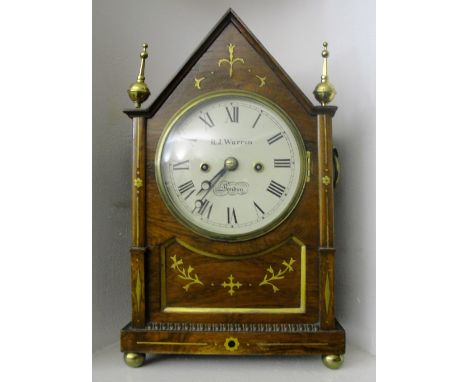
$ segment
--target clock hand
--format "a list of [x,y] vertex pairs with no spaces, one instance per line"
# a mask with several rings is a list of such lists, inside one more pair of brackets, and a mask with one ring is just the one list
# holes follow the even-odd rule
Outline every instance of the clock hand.
[[202,199],[204,198],[214,185],[220,177],[222,177],[227,170],[227,168],[225,164],[224,167],[216,174],[215,174],[213,178],[208,181],[202,181],[200,189],[197,193],[198,196],[202,191],[207,191]]
[[206,192],[202,200],[214,186],[223,175],[228,171],[234,171],[238,166],[238,162],[236,158],[232,157],[228,157],[224,162],[224,165],[222,169],[216,174],[214,176],[211,180],[207,181],[203,181],[201,184],[201,187],[197,194],[198,196],[201,192],[206,191]]
[[210,191],[227,171],[234,171],[238,166],[238,162],[236,158],[232,157],[229,157],[224,161],[224,165],[222,169],[216,173],[212,179],[208,181],[204,181],[201,183],[201,187],[197,194],[198,196],[201,192],[206,191],[202,198],[195,201],[195,207],[193,211],[198,208],[198,211],[201,212],[203,205],[207,202],[204,200]]

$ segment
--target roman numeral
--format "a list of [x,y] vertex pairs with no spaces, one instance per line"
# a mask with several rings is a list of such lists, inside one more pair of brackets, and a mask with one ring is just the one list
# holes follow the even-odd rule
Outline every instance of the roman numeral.
[[204,115],[199,117],[208,127],[212,128],[214,125],[214,123],[211,118],[209,114],[210,113],[204,113]]
[[213,205],[208,199],[206,199],[202,201],[200,200],[196,201],[196,205],[193,211],[191,212],[193,212],[198,209],[198,211],[197,211],[202,217],[207,211],[207,216],[206,216],[209,220],[212,211]]
[[235,211],[235,209],[233,208],[227,207],[227,223],[230,224],[237,224],[237,219]]
[[211,202],[209,209],[208,208],[207,219],[211,218],[210,217],[210,216],[213,206],[213,205]]
[[263,216],[265,213],[259,205],[254,201],[253,202],[254,206],[257,214],[258,216],[258,212],[256,211],[260,211]]
[[173,170],[189,170],[189,160],[184,160],[186,161],[179,162],[172,165]]
[[188,191],[192,189],[193,189],[192,191],[187,197],[191,195],[194,191],[194,185],[192,180],[189,180],[178,187],[179,193],[182,194],[183,194]]
[[291,166],[291,159],[274,159],[274,167],[277,168],[290,168]]
[[[209,219],[212,210],[213,204],[207,199],[205,199],[205,200],[200,208],[199,213],[203,216],[205,212],[206,210],[207,212],[207,218]],[[208,207],[209,205],[209,209]]]
[[252,127],[252,128],[256,128],[255,127],[259,120],[262,115],[262,113],[260,113],[257,117]]
[[239,107],[237,106],[232,106],[232,110],[230,111],[229,107],[226,107],[226,110],[229,118],[231,122],[236,123],[240,122],[239,121]]
[[269,144],[270,145],[283,138],[283,137],[282,133],[278,133],[267,140]]
[[279,198],[282,196],[285,190],[285,187],[278,183],[272,180],[271,181],[267,189],[267,191],[268,191]]

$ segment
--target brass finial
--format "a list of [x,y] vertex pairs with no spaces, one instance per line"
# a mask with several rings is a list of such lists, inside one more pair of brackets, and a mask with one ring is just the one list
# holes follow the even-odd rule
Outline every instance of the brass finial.
[[322,53],[323,60],[321,81],[315,88],[313,93],[318,102],[323,106],[327,104],[332,101],[336,94],[336,91],[333,85],[328,81],[327,70],[327,59],[329,55],[328,48],[327,50],[328,44],[327,42],[323,42],[323,48]]
[[135,104],[136,108],[140,108],[141,103],[142,103],[150,96],[150,91],[148,87],[144,81],[145,79],[144,73],[145,65],[145,60],[148,56],[147,49],[149,44],[142,44],[143,49],[140,54],[141,60],[140,68],[138,77],[136,82],[132,84],[128,90],[128,94],[130,98]]

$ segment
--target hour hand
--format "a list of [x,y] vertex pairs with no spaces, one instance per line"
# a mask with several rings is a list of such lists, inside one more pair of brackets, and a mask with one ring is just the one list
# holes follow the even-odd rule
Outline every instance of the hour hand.
[[196,195],[198,195],[204,191],[208,191],[211,187],[211,181],[203,181],[201,184],[200,189],[197,193]]
[[208,181],[203,181],[201,184],[200,190],[197,192],[197,196],[198,195],[204,191],[206,192],[203,198],[201,199],[203,199],[214,186],[223,175],[228,171],[234,171],[238,166],[238,162],[236,158],[232,157],[228,157],[224,162],[224,164],[223,168],[214,175],[213,178]]

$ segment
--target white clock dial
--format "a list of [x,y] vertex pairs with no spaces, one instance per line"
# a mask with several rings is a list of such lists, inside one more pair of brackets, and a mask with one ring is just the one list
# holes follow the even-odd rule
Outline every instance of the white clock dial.
[[208,95],[187,106],[174,116],[168,125],[159,143],[156,156],[156,176],[161,193],[170,210],[184,223],[197,232],[212,239],[233,240],[244,240],[264,234],[281,223],[294,208],[304,188],[304,146],[299,133],[291,120],[275,105],[262,97],[243,92],[228,92]]

